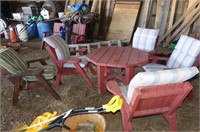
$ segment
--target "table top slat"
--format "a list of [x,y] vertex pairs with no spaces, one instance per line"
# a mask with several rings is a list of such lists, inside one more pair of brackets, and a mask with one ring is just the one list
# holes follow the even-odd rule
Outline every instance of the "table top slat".
[[99,65],[108,66],[108,64],[107,64],[110,59],[113,55],[115,51],[116,51],[118,47],[116,46],[113,46],[109,47],[107,51],[106,51],[102,57],[98,62]]
[[118,47],[113,53],[108,62],[107,61],[107,66],[118,67],[122,67],[118,65],[120,59],[124,52],[124,47]]

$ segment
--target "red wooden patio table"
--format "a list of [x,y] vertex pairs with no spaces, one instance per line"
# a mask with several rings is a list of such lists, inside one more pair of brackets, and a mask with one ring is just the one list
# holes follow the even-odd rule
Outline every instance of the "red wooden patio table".
[[[148,52],[143,51],[133,48],[129,46],[123,47],[112,46],[110,47],[105,47],[94,49],[89,53],[88,53],[86,57],[88,61],[96,65],[97,67],[97,78],[98,90],[99,94],[103,94],[104,93],[105,85],[104,86],[105,81],[106,81],[114,77],[123,81],[127,86],[132,78],[133,78],[134,74],[134,67],[138,65],[142,65],[148,63]],[[125,76],[124,76],[121,74],[112,73],[110,77],[109,75],[108,77],[107,68],[124,68],[125,70]]]

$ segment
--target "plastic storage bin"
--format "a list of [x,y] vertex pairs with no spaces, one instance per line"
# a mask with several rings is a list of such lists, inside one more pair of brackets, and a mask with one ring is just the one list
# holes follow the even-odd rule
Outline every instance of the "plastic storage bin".
[[[39,22],[38,24],[37,22],[37,27],[39,36],[42,41],[43,38],[43,32],[51,32],[53,28],[52,23],[53,22]],[[47,36],[50,36],[52,34],[48,33]]]

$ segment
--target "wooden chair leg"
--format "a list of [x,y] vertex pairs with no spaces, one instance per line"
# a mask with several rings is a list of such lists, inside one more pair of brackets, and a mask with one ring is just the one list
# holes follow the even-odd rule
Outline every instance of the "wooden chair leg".
[[14,81],[14,86],[13,99],[13,106],[16,106],[18,102],[18,98],[20,89],[20,78],[16,78]]
[[132,131],[132,126],[131,121],[129,121],[128,115],[130,114],[126,113],[122,108],[121,110],[122,121],[123,127],[123,131],[126,132],[124,131],[128,132],[126,131]]
[[169,131],[172,132],[176,131],[176,112],[175,112],[170,115],[166,113],[162,114],[168,123],[169,125]]
[[192,89],[191,91],[188,95],[187,97],[190,102],[192,101],[193,97]]
[[56,100],[60,100],[61,98],[53,89],[47,82],[42,75],[37,75],[39,76],[36,76],[41,83],[45,88]]
[[59,72],[62,72],[58,70],[56,78],[56,87],[59,87],[60,85],[61,80],[60,82],[61,79],[61,73]]
[[90,87],[92,88],[95,86],[93,84],[86,74],[86,72],[84,72],[84,71],[80,66],[79,64],[75,64],[76,67],[79,73]]

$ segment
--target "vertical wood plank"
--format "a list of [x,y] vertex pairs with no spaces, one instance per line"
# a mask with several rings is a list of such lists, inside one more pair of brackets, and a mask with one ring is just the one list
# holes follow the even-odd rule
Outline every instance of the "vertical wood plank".
[[[185,8],[185,12],[186,11],[190,8],[193,6],[192,5],[198,0],[184,0],[187,2],[184,2],[188,4],[187,5]],[[184,34],[187,35],[189,34],[190,28],[189,26],[185,31]],[[186,17],[183,23],[184,25],[185,21],[187,21],[188,20],[190,16]]]
[[162,0],[161,3],[159,13],[157,14],[158,16],[156,17],[158,17],[156,21],[155,22],[155,28],[161,29],[160,30],[159,35],[161,38],[164,34],[166,30],[167,21],[169,9],[171,1],[172,0]]
[[152,4],[152,0],[146,0],[144,1],[143,1],[142,5],[143,5],[140,13],[139,24],[138,25],[143,28],[146,28],[147,26],[148,21],[149,19],[148,20],[150,13],[151,6]]
[[[176,10],[177,0],[172,0],[171,8],[169,20],[168,25],[168,30],[171,28],[174,22],[175,12]],[[169,42],[170,44],[169,39],[171,34],[169,34],[169,35],[166,39],[166,44],[164,45],[169,46]]]

